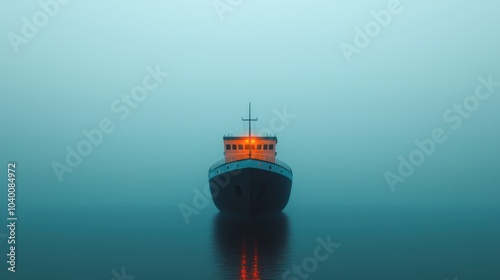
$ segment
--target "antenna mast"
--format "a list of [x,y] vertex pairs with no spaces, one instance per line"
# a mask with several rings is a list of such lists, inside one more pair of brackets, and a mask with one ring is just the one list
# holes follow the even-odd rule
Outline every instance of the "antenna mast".
[[249,115],[248,119],[246,119],[242,118],[242,121],[248,121],[249,123],[249,135],[248,133],[249,141],[249,158],[253,157],[252,156],[252,144],[251,127],[251,122],[254,121],[258,121],[258,118],[252,119],[251,116],[251,103],[249,103]]

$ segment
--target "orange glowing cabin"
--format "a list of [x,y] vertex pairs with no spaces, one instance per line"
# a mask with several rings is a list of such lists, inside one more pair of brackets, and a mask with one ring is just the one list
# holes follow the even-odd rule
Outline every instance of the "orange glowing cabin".
[[253,137],[245,136],[224,136],[223,140],[224,144],[224,149],[225,161],[228,162],[250,158],[271,162],[275,162],[276,158],[276,151],[277,137],[273,136],[251,136]]

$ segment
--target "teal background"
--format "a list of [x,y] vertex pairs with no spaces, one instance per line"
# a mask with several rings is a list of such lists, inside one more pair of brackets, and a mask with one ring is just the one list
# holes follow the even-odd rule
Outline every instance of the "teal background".
[[[400,1],[404,9],[348,64],[339,46],[343,42],[353,44],[355,26],[362,28],[372,19],[370,12],[385,9],[389,1],[298,0],[294,1],[243,1],[220,20],[211,1],[159,0],[129,1],[70,1],[16,54],[7,38],[10,31],[21,35],[22,17],[31,18],[40,8],[37,1],[4,1],[0,3],[0,113],[0,219],[6,217],[7,162],[17,162],[17,213],[22,223],[19,229],[21,263],[26,274],[21,279],[51,275],[53,279],[63,279],[71,270],[79,271],[81,279],[111,279],[110,270],[127,266],[140,279],[158,279],[158,274],[174,270],[179,279],[220,279],[219,273],[205,274],[210,266],[211,223],[216,212],[212,202],[186,225],[177,207],[181,203],[192,205],[194,190],[206,186],[208,168],[223,157],[222,136],[246,132],[240,117],[247,117],[248,101],[253,103],[253,115],[259,117],[256,130],[266,129],[282,109],[296,116],[278,133],[277,157],[290,165],[294,172],[293,191],[287,211],[291,229],[289,263],[299,263],[314,248],[317,235],[333,234],[351,256],[340,255],[333,266],[326,264],[310,279],[327,279],[342,267],[341,279],[454,279],[498,279],[499,220],[500,182],[500,87],[455,131],[443,119],[443,113],[475,92],[480,75],[500,82],[499,1]],[[384,178],[385,171],[397,173],[399,155],[406,157],[416,148],[414,140],[428,138],[435,128],[444,128],[449,138],[393,193]],[[60,183],[51,165],[55,161],[65,164],[66,146],[74,147],[83,139],[82,130],[96,129],[103,118],[110,118],[117,127]],[[111,111],[110,104],[142,83],[147,67],[157,67],[171,75],[123,120]],[[0,244],[1,276],[5,266],[5,239]],[[57,265],[44,258],[52,253],[60,260],[73,256]],[[371,267],[371,255],[387,267]],[[363,239],[371,230],[383,239]],[[151,258],[142,257],[146,248]],[[448,263],[437,269],[444,258]],[[410,227],[411,221],[423,227]],[[434,230],[441,232],[434,240]],[[425,219],[437,215],[436,221]]]

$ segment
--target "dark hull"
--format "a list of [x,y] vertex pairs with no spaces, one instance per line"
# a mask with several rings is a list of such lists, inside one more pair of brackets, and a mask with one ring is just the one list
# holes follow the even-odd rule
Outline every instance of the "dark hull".
[[292,184],[292,180],[286,176],[281,174],[263,169],[253,168],[243,168],[241,169],[219,174],[209,180],[213,200],[217,208],[222,212],[246,215],[257,215],[280,212],[284,209],[289,200]]

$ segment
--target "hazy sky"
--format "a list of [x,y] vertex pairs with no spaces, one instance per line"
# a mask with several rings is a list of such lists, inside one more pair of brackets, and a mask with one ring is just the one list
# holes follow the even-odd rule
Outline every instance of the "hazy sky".
[[[0,178],[5,179],[6,162],[13,160],[18,163],[18,195],[24,206],[59,205],[176,205],[181,202],[190,203],[194,189],[206,185],[208,168],[222,157],[222,136],[228,133],[239,134],[243,132],[241,117],[246,115],[248,101],[253,103],[254,115],[260,117],[256,129],[274,128],[279,139],[278,156],[294,169],[294,180],[290,205],[321,205],[498,206],[500,197],[500,86],[485,100],[474,99],[480,76],[500,82],[500,34],[499,1],[493,1],[333,1],[155,1],[76,1],[43,7],[36,1],[3,1],[0,5],[0,58],[0,121],[1,127]],[[386,170],[398,175],[399,155],[408,159],[411,152],[418,149],[415,140],[429,138],[435,128],[442,128],[447,137],[403,183],[397,183],[393,193],[384,176]],[[66,146],[74,148],[85,138],[81,131],[95,129],[103,119],[110,119],[115,130],[104,135],[101,143],[59,182],[52,165],[55,161],[65,165]],[[118,109],[138,86],[145,85],[151,88],[127,115]],[[465,99],[474,110],[461,115],[455,111],[454,104],[462,104]],[[291,116],[285,123],[276,115],[285,109]],[[351,56],[343,54],[342,46],[350,45]],[[491,93],[484,84],[479,93]],[[454,130],[459,114],[462,124]],[[447,122],[442,116],[452,109]]]

